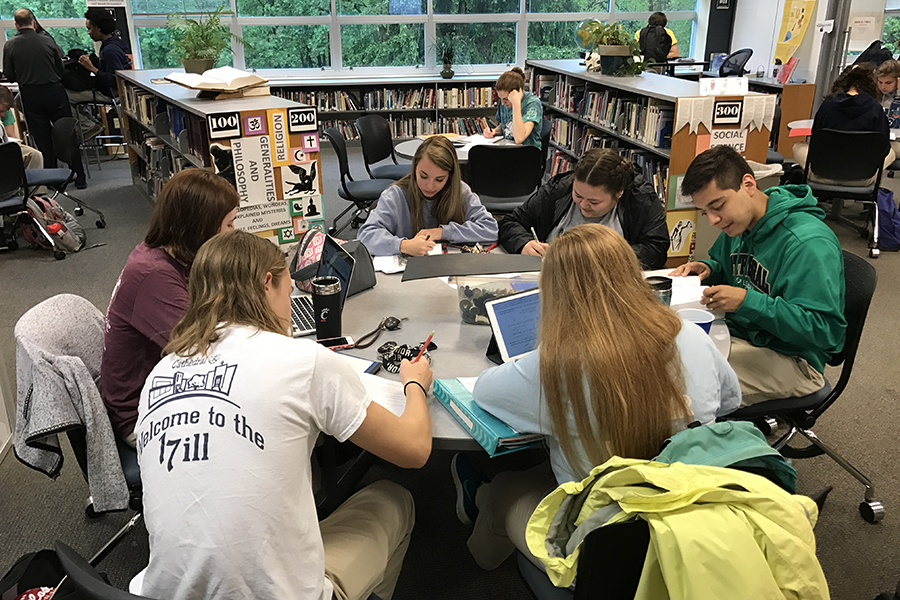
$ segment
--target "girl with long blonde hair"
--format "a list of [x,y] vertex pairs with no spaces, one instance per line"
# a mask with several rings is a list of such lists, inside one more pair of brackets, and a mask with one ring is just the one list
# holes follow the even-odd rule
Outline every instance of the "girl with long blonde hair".
[[455,148],[445,137],[437,135],[429,138],[420,145],[413,158],[411,172],[384,191],[366,221],[359,229],[358,237],[373,255],[389,255],[402,254],[420,256],[428,253],[439,240],[455,243],[491,243],[497,240],[498,227],[496,221],[481,203],[478,197],[462,180]]
[[664,440],[694,421],[709,422],[740,407],[740,391],[736,375],[708,337],[696,324],[684,322],[670,309],[659,302],[644,280],[635,255],[625,240],[611,228],[591,223],[565,231],[550,244],[545,255],[540,279],[541,313],[538,348],[517,361],[487,370],[479,378],[473,391],[477,403],[519,432],[546,433],[551,460],[528,471],[502,473],[485,485],[463,455],[453,458],[453,474],[458,493],[457,509],[461,520],[476,522],[468,545],[479,565],[487,569],[495,568],[516,546],[530,557],[524,540],[525,524],[541,498],[558,484],[581,479],[594,467],[614,456],[650,459],[657,455]]
[[411,494],[394,482],[378,481],[360,490],[321,523],[317,520],[311,480],[310,456],[320,432],[354,444],[400,466],[413,469],[424,465],[432,449],[430,421],[425,399],[433,377],[427,361],[401,363],[400,373],[408,403],[401,417],[371,401],[357,374],[341,357],[310,340],[289,337],[291,282],[283,255],[275,245],[249,233],[238,231],[216,235],[201,247],[194,260],[190,281],[190,308],[172,332],[165,356],[151,372],[141,394],[135,431],[143,488],[144,513],[150,538],[150,561],[144,575],[141,593],[151,598],[208,599],[225,597],[366,599],[373,593],[389,600],[396,583],[415,517]]

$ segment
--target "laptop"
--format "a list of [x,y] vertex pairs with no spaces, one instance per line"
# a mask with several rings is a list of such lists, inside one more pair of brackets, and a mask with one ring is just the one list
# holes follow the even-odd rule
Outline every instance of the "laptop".
[[[342,310],[346,300],[355,263],[353,256],[348,252],[331,237],[326,234],[316,275],[317,277],[328,276],[336,277],[340,281],[341,289],[341,304]],[[291,296],[291,312],[293,336],[298,337],[314,334],[316,330],[311,296]]]
[[514,360],[535,349],[537,345],[540,316],[540,302],[539,289],[535,288],[530,290],[489,301],[485,304],[493,333],[486,355],[489,359],[498,364]]

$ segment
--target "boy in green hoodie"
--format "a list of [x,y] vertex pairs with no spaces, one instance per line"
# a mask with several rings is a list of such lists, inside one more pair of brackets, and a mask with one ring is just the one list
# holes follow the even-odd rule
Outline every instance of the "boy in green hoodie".
[[843,259],[840,245],[834,233],[823,223],[824,215],[807,185],[791,185],[760,191],[748,163],[732,148],[719,145],[696,156],[682,180],[682,193],[691,196],[695,205],[721,233],[711,248],[709,260],[688,263],[675,269],[673,275],[698,275],[708,287],[700,301],[710,309],[724,311],[732,338],[729,361],[739,378],[744,406],[775,398],[797,397],[813,393],[824,385],[823,371],[826,361],[843,347],[845,336]]

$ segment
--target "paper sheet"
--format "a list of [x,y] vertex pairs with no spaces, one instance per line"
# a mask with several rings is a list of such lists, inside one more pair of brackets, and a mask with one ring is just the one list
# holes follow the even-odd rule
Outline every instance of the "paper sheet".
[[351,367],[356,372],[361,375],[364,374],[368,374],[367,371],[372,365],[373,361],[357,357],[341,352],[337,352],[336,354],[345,360]]
[[457,379],[470,393],[474,393],[475,384],[478,378],[476,377],[463,377]]
[[371,399],[397,416],[401,416],[405,410],[406,400],[403,390],[403,386],[400,382],[380,377],[372,374],[362,373],[360,378]]
[[373,265],[375,270],[388,274],[403,272],[406,267],[406,257],[399,255],[392,255],[388,256],[373,256]]

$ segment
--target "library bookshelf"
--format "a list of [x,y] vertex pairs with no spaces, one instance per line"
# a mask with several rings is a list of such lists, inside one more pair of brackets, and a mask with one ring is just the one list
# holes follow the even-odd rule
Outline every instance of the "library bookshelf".
[[268,77],[273,94],[308,105],[317,106],[321,131],[329,127],[338,127],[346,140],[356,140],[358,136],[355,125],[356,118],[369,114],[380,114],[390,122],[393,136],[400,139],[436,133],[459,133],[464,135],[479,133],[496,113],[497,99],[493,86],[500,73],[483,75],[459,76],[449,79],[431,76],[348,78],[286,78],[260,71],[260,75]]
[[296,242],[298,232],[308,229],[325,229],[321,197],[322,182],[316,109],[274,95],[223,100],[197,98],[197,91],[161,81],[172,69],[117,71],[123,131],[127,145],[132,181],[154,200],[169,177],[186,168],[209,169],[230,180],[235,186],[241,199],[235,226],[282,244]]
[[[686,126],[674,131],[679,111],[689,111],[700,95],[700,83],[647,72],[635,77],[617,77],[588,72],[578,59],[526,60],[526,73],[533,92],[541,98],[545,117],[552,121],[551,146],[549,171],[552,176],[570,170],[584,152],[594,148],[610,148],[631,159],[640,170],[644,178],[654,186],[666,211],[670,238],[668,266],[676,266],[689,260],[694,251],[694,232],[697,228],[699,212],[677,193],[678,183],[694,157],[709,146],[712,132],[725,129],[740,131],[740,125],[714,126],[709,118],[695,128]],[[769,135],[768,127],[746,129],[740,150],[747,159],[765,164]],[[743,102],[742,97],[714,97],[713,102]]]

